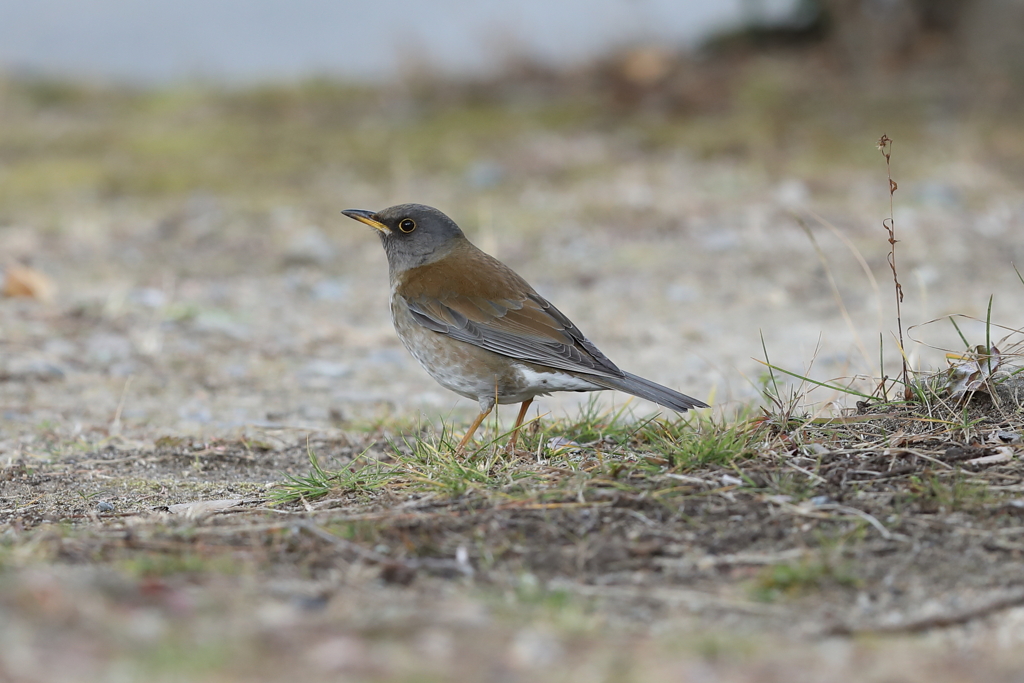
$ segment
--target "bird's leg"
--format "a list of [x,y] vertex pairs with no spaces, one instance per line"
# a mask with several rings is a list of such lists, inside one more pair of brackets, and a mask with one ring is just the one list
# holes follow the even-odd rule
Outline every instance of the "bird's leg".
[[472,423],[456,449],[456,453],[462,453],[478,427],[489,414],[493,408],[494,404],[492,403],[482,410]]
[[528,410],[534,399],[530,398],[522,403],[520,410],[511,434],[510,440],[507,447],[507,452],[511,453],[515,452],[519,432]]

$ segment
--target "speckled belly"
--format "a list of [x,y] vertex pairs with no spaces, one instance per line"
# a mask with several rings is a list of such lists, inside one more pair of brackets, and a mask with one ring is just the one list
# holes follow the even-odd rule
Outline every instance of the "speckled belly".
[[593,391],[603,388],[580,378],[531,363],[525,363],[446,336],[423,327],[414,320],[401,297],[392,297],[391,306],[392,318],[396,331],[404,346],[426,371],[442,386],[465,397],[478,400],[483,410],[492,405],[497,394],[497,402],[503,404],[520,402],[554,391]]

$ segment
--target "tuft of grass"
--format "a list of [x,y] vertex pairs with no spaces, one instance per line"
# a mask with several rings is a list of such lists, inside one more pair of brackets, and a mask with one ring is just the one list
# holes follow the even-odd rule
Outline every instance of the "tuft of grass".
[[381,462],[372,460],[356,467],[354,463],[365,455],[374,444],[371,444],[344,468],[333,473],[323,469],[316,454],[311,448],[306,448],[311,470],[306,475],[294,475],[285,473],[285,481],[270,491],[269,496],[273,504],[291,503],[300,500],[314,500],[338,491],[358,493],[377,489],[388,480]]
[[754,433],[746,422],[717,422],[713,419],[691,419],[682,418],[674,420],[648,420],[634,433],[634,442],[638,447],[651,450],[669,460],[673,467],[682,470],[709,465],[727,466],[739,459],[754,457],[755,451],[753,445]]
[[338,471],[325,470],[313,452],[309,451],[310,471],[303,475],[291,475],[270,494],[276,504],[307,501],[328,495],[387,495],[391,499],[430,500],[440,504],[551,507],[605,499],[615,495],[638,496],[669,494],[679,489],[679,481],[664,477],[666,473],[735,466],[736,461],[754,456],[760,425],[740,419],[731,423],[693,416],[667,420],[653,416],[637,420],[624,409],[604,410],[592,401],[583,406],[575,419],[528,422],[520,441],[532,455],[506,453],[504,446],[509,435],[496,425],[482,428],[483,440],[463,454],[456,451],[458,440],[451,425],[443,420],[438,428],[427,428],[402,437],[386,439],[384,455],[357,466],[358,457]]
[[326,472],[321,466],[317,457],[312,450],[307,450],[311,468],[308,474],[298,476],[285,473],[286,482],[270,492],[270,499],[275,502],[289,502],[301,499],[315,499],[323,496],[334,490],[339,474]]
[[520,468],[515,458],[507,456],[499,446],[500,436],[494,438],[475,450],[463,454],[457,453],[457,441],[449,424],[443,422],[440,432],[433,432],[413,441],[405,437],[401,444],[389,443],[394,461],[390,470],[403,487],[422,494],[432,494],[454,498],[476,491],[488,491],[510,496],[521,489],[522,480],[531,478],[531,473]]
[[575,418],[543,422],[535,419],[524,424],[520,437],[520,447],[524,450],[543,455],[548,451],[553,439],[559,439],[557,450],[572,446],[568,442],[578,445],[609,445],[622,442],[627,439],[633,427],[634,420],[627,403],[613,410],[603,407],[596,395],[590,395],[587,402],[581,405]]

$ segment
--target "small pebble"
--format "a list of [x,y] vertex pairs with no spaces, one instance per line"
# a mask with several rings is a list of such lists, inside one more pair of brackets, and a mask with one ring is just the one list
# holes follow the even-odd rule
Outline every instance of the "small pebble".
[[1000,431],[996,433],[996,437],[1002,442],[1011,444],[1019,442],[1021,439],[1020,433],[1009,431]]
[[818,443],[808,443],[803,446],[804,453],[809,456],[815,456],[824,455],[830,452],[828,448],[822,444]]

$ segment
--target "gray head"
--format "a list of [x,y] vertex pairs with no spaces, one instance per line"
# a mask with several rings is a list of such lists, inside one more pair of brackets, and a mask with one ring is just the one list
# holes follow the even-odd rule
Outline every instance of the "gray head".
[[371,226],[376,229],[386,252],[391,272],[399,272],[435,261],[447,255],[458,242],[465,239],[465,235],[454,221],[437,209],[422,204],[401,204],[376,212],[354,209],[342,211],[344,215]]

